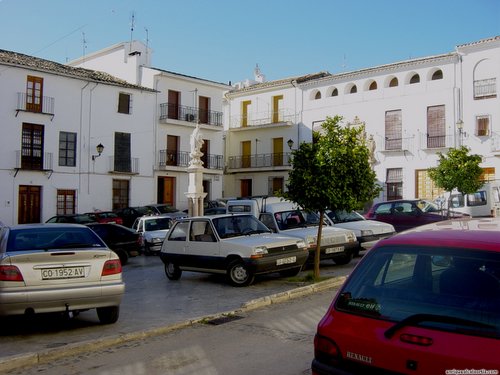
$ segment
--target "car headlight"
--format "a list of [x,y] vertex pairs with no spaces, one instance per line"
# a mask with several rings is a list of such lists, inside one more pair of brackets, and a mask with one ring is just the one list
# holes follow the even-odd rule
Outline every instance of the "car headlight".
[[373,235],[373,231],[371,230],[361,230],[361,236],[371,236]]
[[356,240],[356,236],[354,232],[351,232],[347,235],[348,241],[352,241]]
[[308,247],[309,246],[315,244],[316,244],[316,238],[312,236],[308,236],[306,239]]
[[263,246],[259,246],[255,248],[254,249],[254,254],[257,255],[263,255],[268,254],[268,252],[267,247]]
[[152,240],[153,243],[159,243],[163,241],[163,238],[155,237],[153,237]]
[[297,241],[297,247],[300,248],[304,248],[308,246],[306,244],[305,241],[301,240],[299,241]]

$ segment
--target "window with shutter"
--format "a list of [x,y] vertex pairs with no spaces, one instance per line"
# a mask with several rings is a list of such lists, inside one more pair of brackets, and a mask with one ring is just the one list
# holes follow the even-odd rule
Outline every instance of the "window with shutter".
[[479,116],[477,117],[476,118],[476,135],[479,136],[488,136],[489,134],[489,126],[490,120],[489,116]]
[[402,150],[402,110],[393,110],[391,111],[386,111],[385,118],[385,150]]
[[427,148],[440,148],[445,147],[446,140],[445,121],[445,106],[443,105],[428,107],[427,112]]
[[131,110],[131,95],[126,93],[119,93],[118,110],[119,113],[127,114],[131,114],[130,108]]
[[131,173],[131,137],[130,133],[126,133],[116,132],[115,135],[114,165],[114,171],[120,172],[124,172]]

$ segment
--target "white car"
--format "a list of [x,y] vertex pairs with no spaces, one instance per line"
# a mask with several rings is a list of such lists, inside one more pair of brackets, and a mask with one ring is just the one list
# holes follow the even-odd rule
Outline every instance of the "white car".
[[331,224],[335,227],[353,230],[359,243],[358,254],[361,249],[365,250],[371,248],[378,240],[389,237],[395,234],[395,228],[390,224],[373,220],[368,220],[355,211],[348,212],[344,210],[327,210],[326,214]]
[[71,317],[82,311],[95,308],[101,324],[115,323],[119,316],[119,308],[125,288],[122,278],[122,267],[118,255],[107,247],[94,231],[84,225],[76,224],[25,224],[3,227],[0,231],[0,316],[28,314],[62,312]]
[[173,223],[173,219],[171,217],[155,215],[157,216],[144,216],[137,218],[132,226],[132,229],[141,234],[143,238],[144,246],[144,253],[147,255],[158,254],[161,249],[162,244],[169,230]]
[[232,285],[237,286],[245,286],[252,283],[255,275],[260,274],[279,272],[282,276],[294,276],[299,273],[308,256],[308,252],[305,242],[299,239],[272,233],[266,226],[252,215],[239,215],[228,214],[222,215],[194,217],[181,219],[174,224],[163,244],[160,255],[165,267],[166,276],[171,280],[178,280],[181,276],[183,270],[202,272],[225,274]]

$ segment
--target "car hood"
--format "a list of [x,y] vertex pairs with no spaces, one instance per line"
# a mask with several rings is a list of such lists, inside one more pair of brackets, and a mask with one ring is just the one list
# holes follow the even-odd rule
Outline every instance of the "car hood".
[[[323,226],[322,230],[321,243],[322,246],[329,245],[335,245],[344,244],[355,240],[355,233],[351,230],[341,228],[337,228],[329,226]],[[318,226],[310,226],[312,227],[301,228],[297,228],[285,230],[281,232],[283,234],[301,238],[305,240],[308,244],[307,238],[314,238],[314,241],[316,241],[318,232]]]
[[381,234],[391,233],[395,232],[394,227],[390,224],[373,220],[361,220],[357,221],[337,223],[333,226],[353,230],[359,236],[361,230],[371,230],[374,235]]
[[231,244],[249,246],[255,247],[260,246],[274,247],[275,246],[287,246],[296,244],[299,238],[291,238],[287,236],[276,234],[269,233],[267,234],[255,234],[244,236],[221,239],[221,243],[226,244]]
[[160,238],[165,238],[167,234],[169,231],[169,229],[163,229],[165,230],[160,230],[150,231],[144,232],[143,235],[146,238],[151,238],[155,237]]

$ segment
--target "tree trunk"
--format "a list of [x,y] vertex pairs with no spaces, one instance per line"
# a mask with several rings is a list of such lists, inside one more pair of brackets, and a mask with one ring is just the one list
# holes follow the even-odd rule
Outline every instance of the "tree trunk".
[[313,275],[315,280],[319,280],[320,276],[320,255],[321,239],[323,223],[324,215],[324,210],[320,210],[320,220],[318,230],[317,238],[317,242],[315,251],[314,264],[314,273]]

